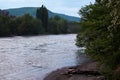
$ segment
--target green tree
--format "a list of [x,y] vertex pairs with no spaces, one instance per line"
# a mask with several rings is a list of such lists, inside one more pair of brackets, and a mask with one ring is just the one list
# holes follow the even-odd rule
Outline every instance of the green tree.
[[58,20],[58,24],[60,32],[61,33],[62,33],[64,34],[68,32],[68,24],[67,20],[65,20],[61,18],[62,19]]
[[10,20],[10,22],[9,27],[10,25],[10,31],[12,34],[13,35],[18,35],[18,31],[19,33],[18,28],[21,23],[21,19],[20,21],[19,17],[17,17]]
[[59,28],[56,20],[52,19],[48,21],[50,22],[49,23],[48,32],[52,34],[59,34]]
[[48,24],[48,10],[47,9],[43,4],[42,7],[38,8],[36,13],[36,17],[42,21],[42,25],[45,29],[46,33],[47,32]]
[[10,13],[4,10],[0,10],[0,36],[11,36],[12,34],[10,30],[10,25],[11,21],[14,17],[13,16],[9,14]]
[[93,41],[97,39],[95,38],[99,38],[107,36],[107,28],[110,23],[110,19],[111,19],[109,14],[110,12],[110,10],[106,7],[105,3],[104,5],[97,2],[95,4],[91,4],[87,6],[82,8],[79,12],[79,14],[80,14],[82,18],[81,19],[81,23],[80,21],[81,28],[80,32],[77,37],[78,37],[77,40],[77,41],[76,45],[80,46],[84,46],[85,45],[91,41]]
[[68,22],[68,33],[79,33],[80,29],[81,29],[81,27],[79,23],[80,22]]
[[62,34],[68,33],[68,21],[63,19],[63,18],[60,17],[56,15],[57,16],[53,16],[55,17],[49,19],[49,23],[48,32],[51,33],[51,30],[53,34],[57,34],[64,33]]
[[113,68],[114,70],[116,60],[115,56],[111,55],[113,54],[113,44],[112,46],[111,41],[109,37],[110,33],[109,35],[109,30],[108,30],[110,23],[111,25],[111,20],[112,18],[110,14],[111,10],[111,8],[109,8],[106,6],[108,2],[106,1],[108,0],[96,0],[95,4],[91,4],[83,8],[79,11],[79,13],[82,17],[82,19],[80,23],[81,27],[80,33],[77,36],[77,41],[76,45],[81,46],[85,46],[86,48],[85,52],[91,57],[91,59],[98,61],[102,67],[102,72],[108,75],[111,75],[112,73]]
[[117,74],[113,75],[114,80],[120,80],[120,68],[119,70],[120,66],[120,57],[119,59],[120,53],[120,1],[118,0],[107,0],[109,1],[107,5],[111,10],[110,15],[111,13],[111,17],[112,17],[110,26],[108,28],[109,34],[109,38],[111,42],[110,44],[112,45],[111,55],[110,58],[111,58],[109,64],[110,68],[111,67],[113,71],[114,72]]
[[43,34],[45,32],[43,27],[42,26],[42,22],[39,20],[34,18],[28,14],[26,14],[22,16],[18,17],[14,17],[10,15],[9,14],[8,12],[0,10],[0,36],[7,36],[22,35],[30,35]]
[[11,35],[9,27],[9,23],[10,19],[9,17],[4,15],[0,15],[0,36],[10,36]]
[[17,23],[18,22],[20,23],[16,25],[18,25],[17,29],[18,33],[16,34],[21,35],[29,35],[42,34],[44,32],[43,29],[41,21],[37,19],[35,19],[31,16],[28,14],[26,14],[16,19]]

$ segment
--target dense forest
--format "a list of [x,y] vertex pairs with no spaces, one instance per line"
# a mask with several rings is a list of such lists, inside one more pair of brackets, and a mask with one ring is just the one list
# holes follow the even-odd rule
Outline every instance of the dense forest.
[[[77,22],[70,22],[56,15],[56,16],[49,18],[48,13],[48,12],[47,8],[43,5],[41,7],[37,9],[36,14],[36,18],[33,17],[29,14],[24,14],[24,15],[19,17],[13,16],[10,14],[9,13],[9,12],[4,10],[0,10],[0,35],[1,37],[8,36],[14,36],[18,35],[23,36],[28,35],[32,35],[47,34],[60,34],[73,33],[77,33],[80,28],[79,23]],[[71,24],[73,25],[70,25]]]
[[92,59],[99,62],[99,65],[101,73],[106,77],[106,80],[120,80],[120,1],[118,0],[95,0],[97,1],[93,4],[88,5],[79,10],[79,14],[81,15],[82,19],[80,23],[81,27],[80,33],[77,36],[77,40],[76,45],[80,47],[84,47],[83,46],[87,49],[85,49],[85,53]]

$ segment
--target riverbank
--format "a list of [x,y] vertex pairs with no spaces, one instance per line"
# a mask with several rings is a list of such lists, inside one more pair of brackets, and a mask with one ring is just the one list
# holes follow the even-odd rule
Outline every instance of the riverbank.
[[68,67],[60,68],[62,69],[57,69],[57,70],[52,72],[45,77],[44,80],[104,80],[104,77],[100,75],[102,74],[99,73],[99,69],[97,67],[97,62],[88,62],[86,63],[85,63],[79,66]]

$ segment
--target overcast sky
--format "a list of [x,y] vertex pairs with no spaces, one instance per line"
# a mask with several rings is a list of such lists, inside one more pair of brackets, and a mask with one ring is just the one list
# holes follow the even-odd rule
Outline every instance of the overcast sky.
[[78,16],[76,17],[80,16],[78,14],[79,9],[83,6],[88,5],[86,4],[90,4],[90,2],[93,3],[96,1],[94,0],[0,0],[0,9],[6,9],[13,8],[28,7],[41,7],[42,3],[43,4],[50,10],[57,13],[60,13],[73,16]]

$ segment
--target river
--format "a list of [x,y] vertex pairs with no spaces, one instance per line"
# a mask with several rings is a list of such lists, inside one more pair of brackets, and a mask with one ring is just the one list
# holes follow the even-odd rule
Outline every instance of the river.
[[0,38],[0,80],[43,80],[44,77],[50,72],[59,68],[61,68],[67,66],[71,66],[78,65],[86,61],[86,57],[85,56],[80,54],[79,51],[83,48],[77,48],[75,45],[76,34],[69,34],[65,35],[47,35],[39,36],[23,37],[19,36],[13,37],[4,38]]

